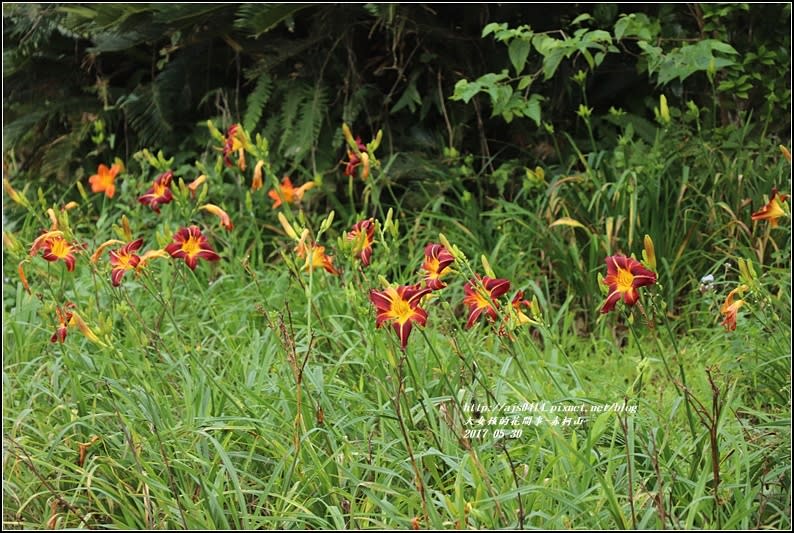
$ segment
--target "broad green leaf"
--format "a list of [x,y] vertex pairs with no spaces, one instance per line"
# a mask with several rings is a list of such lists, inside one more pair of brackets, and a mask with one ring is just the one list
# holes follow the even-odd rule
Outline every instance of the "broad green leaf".
[[510,44],[508,48],[508,52],[510,60],[518,76],[523,70],[530,50],[530,44],[529,40],[519,39],[514,39]]

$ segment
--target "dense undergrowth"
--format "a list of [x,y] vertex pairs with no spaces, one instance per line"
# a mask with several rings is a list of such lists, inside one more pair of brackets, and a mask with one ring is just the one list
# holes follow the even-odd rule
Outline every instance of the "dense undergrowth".
[[[439,6],[343,6],[347,19],[328,21],[328,7],[207,6],[189,13],[171,4],[64,6],[4,7],[5,35],[14,37],[4,109],[11,111],[4,152],[3,411],[5,528],[594,528],[790,528],[791,305],[790,126],[782,116],[790,110],[775,32],[747,41],[737,20],[756,19],[771,7],[693,6],[691,14],[710,48],[687,49],[687,16],[671,8],[623,17],[607,3],[584,14],[559,11],[567,32],[522,27],[529,12],[462,10],[460,42],[477,40],[483,55],[466,57],[464,83],[443,38],[454,34],[437,19]],[[63,56],[70,42],[98,77],[92,99],[70,77],[53,96],[36,114],[25,100],[41,64]],[[615,105],[592,95],[606,66],[639,72],[648,89]],[[222,73],[232,64],[251,91],[205,86],[191,76]],[[359,54],[366,30],[379,37],[367,63]],[[202,72],[190,68],[213,53],[226,59]],[[306,64],[284,65],[287,42]],[[393,84],[367,78],[398,68]],[[125,88],[110,72],[139,74]],[[141,66],[154,61],[151,79]]]

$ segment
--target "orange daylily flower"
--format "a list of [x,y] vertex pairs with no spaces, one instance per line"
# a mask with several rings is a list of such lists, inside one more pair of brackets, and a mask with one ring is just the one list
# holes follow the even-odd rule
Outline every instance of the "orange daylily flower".
[[333,257],[329,256],[325,254],[325,247],[312,242],[308,247],[302,240],[295,249],[297,255],[301,258],[305,258],[304,271],[312,271],[323,267],[327,272],[333,275],[339,275],[340,271],[333,266]]
[[741,294],[749,288],[745,285],[741,285],[730,292],[720,309],[720,313],[725,317],[721,324],[726,328],[726,331],[734,331],[736,328],[737,311],[745,304],[745,300],[739,299],[734,301],[735,296],[737,293]]
[[622,297],[627,306],[633,306],[639,298],[638,288],[655,284],[657,280],[656,274],[646,268],[637,260],[621,255],[608,256],[605,260],[607,267],[607,275],[602,282],[609,287],[609,293],[606,301],[601,309],[601,313],[607,313],[613,309],[618,300]]
[[786,215],[786,213],[782,206],[782,202],[786,202],[789,196],[784,194],[779,194],[777,188],[773,188],[769,202],[759,210],[752,214],[751,218],[755,221],[760,220],[768,220],[771,227],[775,227],[779,224],[777,219]]
[[152,185],[138,200],[141,204],[150,206],[156,213],[160,214],[160,205],[170,203],[173,199],[173,195],[170,186],[173,175],[172,171],[167,171],[156,178]]
[[123,170],[123,164],[116,162],[109,168],[104,164],[99,164],[97,171],[97,174],[90,176],[89,181],[93,193],[104,192],[108,198],[113,198],[115,191],[115,181],[117,174]]
[[497,319],[496,307],[498,304],[497,299],[508,291],[510,287],[510,281],[505,279],[496,279],[485,276],[481,278],[477,274],[477,278],[469,281],[464,286],[464,303],[470,307],[470,311],[466,325],[466,329],[473,327],[478,318],[485,312],[491,321]]
[[362,220],[356,223],[347,235],[347,239],[353,241],[354,245],[354,253],[359,255],[363,266],[369,266],[372,253],[372,245],[374,241],[374,229],[375,231],[374,219],[370,219]]
[[442,244],[428,244],[424,251],[425,259],[421,267],[425,272],[425,285],[432,290],[438,290],[445,287],[446,283],[439,279],[450,272],[449,266],[454,262],[454,257]]
[[213,204],[207,204],[200,207],[199,209],[207,211],[219,217],[221,224],[227,231],[231,231],[234,226],[228,214],[224,210],[217,206]]
[[42,257],[46,260],[51,262],[63,260],[67,267],[67,271],[72,272],[75,267],[75,259],[74,252],[77,247],[76,245],[68,243],[63,236],[62,232],[57,230],[45,232],[36,239],[31,247],[30,255],[35,256],[39,249],[43,251]]
[[268,196],[274,200],[273,208],[278,208],[282,203],[282,197],[284,202],[295,204],[301,201],[305,192],[316,186],[314,182],[308,182],[297,188],[294,187],[289,177],[284,177],[279,187],[279,191],[272,189],[268,192]]
[[195,270],[199,258],[211,261],[217,261],[221,257],[213,250],[208,241],[197,226],[191,226],[186,228],[182,228],[173,236],[173,242],[165,247],[165,251],[169,253],[172,257],[179,259],[184,259],[186,263],[191,270]]
[[119,287],[122,278],[127,271],[135,269],[139,265],[141,258],[136,252],[143,244],[143,239],[138,239],[118,249],[110,252],[110,262],[112,266],[111,275],[112,286]]
[[380,328],[385,322],[391,322],[400,340],[400,344],[402,351],[406,349],[408,337],[414,323],[425,327],[428,313],[419,306],[422,297],[432,292],[430,288],[421,288],[417,285],[390,287],[382,291],[371,290],[369,294],[370,300],[377,310],[376,321],[376,327]]

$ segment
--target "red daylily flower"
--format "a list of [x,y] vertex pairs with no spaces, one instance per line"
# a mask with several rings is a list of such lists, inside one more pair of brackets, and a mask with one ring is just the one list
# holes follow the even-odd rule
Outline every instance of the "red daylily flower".
[[[510,281],[505,279],[495,279],[487,277],[480,278],[478,274],[476,280],[470,280],[464,286],[464,303],[470,307],[470,312],[465,328],[470,329],[481,315],[485,312],[488,316],[490,320],[494,320],[498,317],[495,308],[498,304],[497,299],[508,291],[510,287]],[[482,288],[476,282],[478,279],[481,282]]]
[[756,221],[761,220],[768,220],[771,227],[775,227],[779,224],[777,219],[786,215],[786,213],[781,204],[782,202],[786,202],[789,196],[784,194],[779,194],[777,188],[773,188],[770,199],[766,205],[751,215],[752,220]]
[[228,167],[234,166],[230,156],[234,152],[238,152],[238,167],[244,171],[246,166],[245,157],[245,147],[248,142],[245,132],[239,124],[232,124],[227,131],[223,151],[224,164]]
[[348,161],[342,163],[347,163],[343,174],[346,176],[352,176],[358,166],[363,165],[361,175],[362,179],[366,179],[369,175],[369,155],[366,147],[363,143],[360,137],[356,137],[355,140],[359,153],[349,149],[347,151]]
[[141,204],[150,206],[156,213],[160,213],[159,205],[170,203],[173,199],[173,195],[170,186],[171,181],[173,177],[173,173],[169,171],[157,177],[151,186],[144,195],[140,196],[138,200]]
[[143,244],[143,239],[138,239],[118,249],[110,252],[110,262],[112,266],[111,275],[112,286],[119,287],[122,278],[127,271],[133,270],[139,265],[141,258],[136,252]]
[[56,230],[45,232],[37,238],[31,246],[30,255],[35,256],[39,249],[43,251],[42,257],[46,260],[51,262],[63,260],[67,267],[67,271],[72,272],[75,267],[75,259],[74,252],[77,247],[73,244],[68,243],[63,236],[63,232]]
[[746,303],[743,299],[734,300],[736,293],[742,294],[747,289],[747,285],[742,285],[730,291],[720,309],[720,313],[725,317],[721,324],[726,328],[726,331],[734,331],[736,328],[737,311]]
[[269,197],[274,200],[273,208],[278,208],[282,203],[282,196],[285,202],[294,204],[301,201],[305,192],[315,186],[314,182],[308,182],[301,186],[296,188],[293,185],[289,177],[284,177],[279,187],[280,195],[275,189],[271,189],[268,193]]
[[191,270],[195,270],[199,258],[211,261],[217,261],[221,257],[213,250],[208,241],[197,226],[191,226],[186,228],[182,228],[173,236],[173,242],[165,247],[165,251],[170,254],[173,258],[184,259],[186,263]]
[[356,223],[347,235],[347,239],[354,241],[354,253],[359,255],[363,266],[369,266],[372,252],[372,245],[374,241],[374,233],[375,227],[373,219],[370,218]]
[[50,339],[51,343],[59,342],[64,344],[68,329],[73,317],[73,312],[68,310],[76,307],[74,303],[68,302],[63,307],[59,306],[56,307],[56,313],[59,325],[58,326]]
[[514,297],[511,303],[516,313],[518,320],[519,324],[533,323],[534,321],[527,316],[522,310],[522,307],[526,307],[527,309],[531,309],[531,304],[528,300],[524,299],[524,291],[518,291]]
[[657,280],[656,274],[646,268],[637,260],[621,255],[608,256],[605,260],[607,267],[607,275],[602,282],[609,287],[609,294],[600,312],[607,313],[613,309],[618,300],[622,297],[627,306],[633,306],[639,298],[638,287],[654,285]]
[[412,329],[413,322],[425,327],[427,319],[427,313],[419,305],[422,297],[432,292],[429,288],[420,289],[418,285],[390,287],[382,291],[370,290],[369,297],[377,311],[376,320],[376,327],[380,328],[385,323],[390,321],[398,335],[402,351],[406,349],[408,337]]
[[340,271],[335,268],[333,264],[333,257],[329,256],[325,254],[325,247],[314,243],[307,247],[302,241],[297,246],[295,250],[297,254],[300,258],[305,258],[304,271],[311,271],[323,268],[329,273],[333,275],[339,275]]
[[428,244],[424,251],[425,259],[421,267],[426,272],[425,279],[425,285],[432,290],[438,290],[447,286],[440,278],[450,272],[449,266],[454,262],[454,257],[442,244]]
[[108,198],[112,198],[115,193],[115,179],[118,173],[123,170],[123,166],[120,162],[115,163],[109,168],[104,164],[99,164],[98,166],[97,173],[89,177],[89,182],[93,193],[104,192]]

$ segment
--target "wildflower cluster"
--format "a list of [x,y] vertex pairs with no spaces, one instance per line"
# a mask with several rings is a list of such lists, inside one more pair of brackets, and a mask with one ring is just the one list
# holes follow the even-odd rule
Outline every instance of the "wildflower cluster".
[[[601,313],[607,313],[614,309],[617,302],[622,299],[628,308],[634,306],[639,300],[639,288],[653,285],[657,283],[655,252],[652,239],[646,235],[642,262],[620,254],[606,257],[607,275],[599,281],[608,288],[608,296],[601,309]],[[777,189],[773,188],[768,202],[750,216],[753,221],[768,221],[771,228],[778,227],[778,219],[789,216],[787,201],[788,195],[779,193]],[[720,313],[723,317],[722,325],[729,331],[734,331],[737,324],[736,320],[739,309],[746,304],[745,300],[736,297],[748,291],[749,287],[745,282],[730,291],[720,309]],[[740,268],[743,279],[749,282],[755,278],[750,267],[740,259]],[[701,293],[708,289],[704,283],[707,279],[713,281],[713,276],[705,276],[701,282]],[[784,156],[788,153],[784,148]]]

